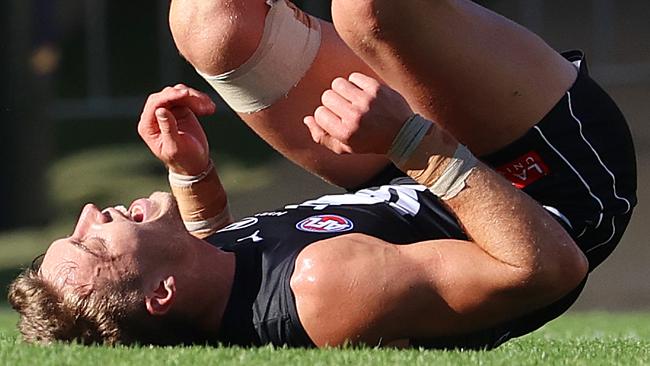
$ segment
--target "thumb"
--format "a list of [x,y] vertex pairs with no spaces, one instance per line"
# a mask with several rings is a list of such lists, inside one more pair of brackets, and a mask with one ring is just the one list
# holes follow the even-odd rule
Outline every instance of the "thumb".
[[177,121],[173,113],[169,110],[165,108],[158,108],[155,112],[156,119],[160,130],[162,135],[166,137],[173,137],[178,134],[178,130]]

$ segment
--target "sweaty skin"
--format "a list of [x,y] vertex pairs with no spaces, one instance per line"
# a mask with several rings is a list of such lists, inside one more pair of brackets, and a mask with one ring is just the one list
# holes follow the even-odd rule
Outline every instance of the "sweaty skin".
[[[278,150],[301,165],[335,183],[349,187],[366,181],[387,163],[383,149],[389,139],[368,139],[362,146],[354,138],[337,141],[352,153],[371,152],[376,155],[337,155],[310,141],[314,128],[305,129],[302,124],[303,116],[332,114],[345,132],[319,125],[325,136],[384,135],[359,124],[350,125],[344,121],[359,119],[376,110],[376,102],[347,114],[332,111],[332,96],[322,92],[337,89],[330,81],[356,71],[378,78],[368,65],[403,94],[416,111],[431,117],[454,135],[446,146],[436,145],[442,159],[456,147],[456,138],[466,143],[477,154],[493,151],[516,138],[544,115],[575,78],[575,69],[530,33],[495,15],[462,1],[431,3],[421,9],[413,2],[404,2],[404,9],[382,8],[381,14],[390,14],[405,26],[403,32],[365,6],[388,7],[389,1],[334,1],[334,15],[338,30],[354,51],[346,46],[328,23],[323,23],[323,45],[311,70],[286,99],[261,112],[241,116],[254,130]],[[468,188],[448,203],[472,237],[472,242],[445,240],[415,244],[401,248],[371,237],[353,234],[314,244],[301,253],[291,285],[296,295],[301,321],[317,345],[337,345],[346,342],[374,344],[414,337],[426,337],[478,329],[550,303],[576,287],[586,273],[586,260],[560,226],[537,204],[482,165],[469,177]],[[179,50],[197,69],[209,74],[219,74],[240,66],[257,48],[267,8],[262,1],[243,0],[200,2],[173,0],[169,19]],[[439,21],[439,28],[425,26],[424,22]],[[477,39],[466,43],[465,30]],[[413,37],[427,28],[431,35]],[[391,130],[404,121],[395,118]],[[419,161],[428,161],[428,155],[414,157]],[[344,315],[331,309],[351,309]],[[419,41],[409,47],[407,39]],[[335,255],[343,266],[331,260]]]
[[[301,322],[311,338],[319,346],[342,344],[346,342],[384,345],[408,338],[426,337],[480,329],[550,303],[576,287],[586,274],[586,260],[567,234],[538,204],[483,165],[478,166],[467,182],[468,188],[447,203],[474,241],[438,240],[399,246],[362,234],[346,235],[311,244],[299,254],[291,281]],[[338,79],[325,99],[336,120],[314,114],[305,120],[314,140],[341,153],[368,152],[384,155],[390,144],[383,134],[395,135],[408,115],[413,113],[400,95],[371,77],[354,73],[348,80]],[[412,169],[422,168],[434,153],[443,163],[457,148],[454,137],[429,134],[406,165]],[[189,99],[174,96],[178,91],[165,89],[147,102],[146,110],[157,110],[159,101],[167,101],[171,110],[188,106]],[[156,156],[162,158],[156,144],[148,144]],[[180,158],[174,160],[192,160],[190,155]],[[203,98],[197,90],[192,95]],[[179,139],[171,134],[168,139]],[[144,118],[141,123],[151,123]]]
[[[535,201],[483,164],[478,163],[467,179],[465,190],[444,202],[456,216],[472,241],[434,240],[399,247],[367,235],[348,235],[313,244],[300,253],[292,280],[299,316],[310,338],[319,346],[343,344],[347,341],[372,345],[410,338],[422,339],[461,334],[484,329],[549,304],[565,295],[580,284],[587,272],[588,264],[586,258],[564,229]],[[306,121],[314,139],[334,150],[347,153],[369,152],[386,153],[388,148],[381,135],[384,130],[398,131],[405,119],[401,114],[384,114],[381,124],[374,117],[382,106],[390,105],[406,114],[412,114],[403,98],[367,75],[355,74],[328,93],[335,93],[338,103],[331,109],[333,116],[308,116]],[[402,168],[421,184],[428,184],[418,173],[434,161],[433,176],[439,176],[458,147],[458,142],[443,131],[434,134],[432,129]],[[330,117],[339,118],[335,124]]]

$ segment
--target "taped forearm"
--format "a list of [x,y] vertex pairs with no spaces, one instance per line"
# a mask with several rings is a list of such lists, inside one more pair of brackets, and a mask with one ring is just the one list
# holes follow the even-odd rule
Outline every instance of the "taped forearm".
[[177,201],[182,218],[186,228],[191,234],[200,238],[205,238],[233,221],[232,217],[228,208],[227,197],[216,171],[216,170],[211,162],[207,170],[200,175],[194,176],[188,176],[169,172],[169,179],[171,190]]
[[[562,228],[536,201],[517,189],[491,169],[478,161],[471,153],[444,130],[429,121],[430,127],[427,133],[411,142],[418,145],[400,151],[412,151],[407,157],[394,155],[389,157],[404,171],[419,183],[426,186],[444,202],[455,215],[472,241],[495,259],[514,268],[536,270],[555,268],[565,259],[569,263],[575,263],[570,260],[581,256],[579,251],[571,239]],[[396,141],[402,136],[409,136],[400,132]]]
[[419,183],[428,187],[430,191],[443,200],[448,200],[458,195],[466,187],[466,181],[476,166],[478,161],[471,152],[438,126],[425,118],[416,114],[408,119],[396,137],[388,153],[389,158],[401,169]]

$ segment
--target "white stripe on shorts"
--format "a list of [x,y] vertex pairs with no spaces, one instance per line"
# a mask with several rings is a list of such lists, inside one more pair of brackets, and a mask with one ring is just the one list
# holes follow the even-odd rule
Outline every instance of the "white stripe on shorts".
[[603,220],[603,214],[604,206],[602,202],[592,191],[589,185],[582,176],[577,170],[559,150],[550,142],[538,126],[532,127],[539,133],[542,138],[551,149],[567,164],[576,175],[582,183],[586,188],[588,192],[594,199],[598,204],[601,209],[598,222],[595,228],[598,228]]
[[574,120],[578,123],[581,136],[583,140],[589,147],[598,160],[600,164],[603,168],[609,175],[612,179],[612,183],[613,193],[616,198],[625,202],[627,206],[626,215],[631,209],[631,203],[626,199],[618,195],[616,187],[616,180],[615,176],[611,170],[605,165],[597,151],[596,151],[592,145],[586,138],[583,133],[583,125],[581,121],[574,113],[571,94],[570,92],[567,92],[568,97],[569,109],[572,116]]
[[[572,96],[570,92],[567,92],[569,108],[572,117],[577,122],[582,140],[587,144],[598,160],[603,169],[608,173],[612,180],[612,186],[613,194],[615,198],[626,203],[627,207],[625,214],[629,213],[632,207],[630,202],[625,198],[618,195],[616,184],[616,178],[612,171],[608,168],[602,160],[599,154],[585,136],[583,132],[583,125],[580,119],[575,114],[572,100]],[[609,243],[615,236],[617,230],[616,228],[615,217],[612,217],[612,233],[607,240],[589,249],[587,252],[588,253]]]
[[615,221],[616,217],[614,215],[612,218],[612,233],[609,238],[605,241],[601,243],[594,246],[586,251],[586,253],[589,253],[599,248],[608,244],[615,236],[616,232],[616,228]]

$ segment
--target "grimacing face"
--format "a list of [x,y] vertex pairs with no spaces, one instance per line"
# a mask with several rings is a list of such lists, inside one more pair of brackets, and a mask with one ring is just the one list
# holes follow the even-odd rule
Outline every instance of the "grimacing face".
[[71,288],[81,293],[92,290],[93,286],[102,280],[118,281],[128,275],[142,277],[145,287],[147,279],[167,274],[174,262],[183,253],[182,238],[186,234],[174,197],[167,193],[156,192],[149,197],[134,201],[128,210],[121,206],[107,208],[101,211],[94,204],[89,204],[84,207],[72,235],[53,242],[47,250],[40,268],[40,274],[57,287],[63,289]]

